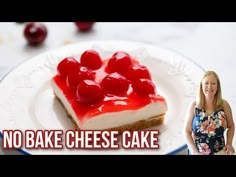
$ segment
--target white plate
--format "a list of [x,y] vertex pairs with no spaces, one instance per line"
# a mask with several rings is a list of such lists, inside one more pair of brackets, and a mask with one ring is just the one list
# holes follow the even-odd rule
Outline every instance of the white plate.
[[102,57],[106,57],[119,50],[123,50],[136,57],[150,69],[154,80],[157,84],[157,91],[166,98],[168,105],[168,111],[165,119],[164,124],[156,127],[160,132],[158,137],[160,148],[155,150],[126,150],[122,149],[116,150],[82,150],[78,149],[74,150],[69,150],[65,148],[62,150],[31,150],[23,148],[20,151],[27,154],[148,154],[174,154],[186,147],[183,132],[184,119],[186,110],[189,104],[194,98],[199,79],[203,72],[201,67],[184,56],[172,51],[147,44],[137,42],[117,41],[89,41],[70,45],[51,51],[47,52],[28,60],[10,72],[0,83],[0,130],[9,129],[18,129],[23,131],[27,129],[35,130],[40,129],[58,129],[67,130],[73,127],[64,110],[54,95],[49,83],[50,79],[56,74],[56,67],[59,61],[65,57],[70,56],[79,56],[84,50],[91,49],[95,49],[100,53]]

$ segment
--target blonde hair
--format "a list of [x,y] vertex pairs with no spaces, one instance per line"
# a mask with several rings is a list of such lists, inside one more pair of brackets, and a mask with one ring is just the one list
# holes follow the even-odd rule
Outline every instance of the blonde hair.
[[217,90],[214,100],[214,107],[215,111],[223,108],[223,101],[221,87],[220,80],[217,74],[215,73],[217,72],[211,71],[206,71],[203,76],[200,82],[198,89],[196,100],[196,104],[197,108],[202,109],[206,108],[205,107],[205,98],[202,87],[202,83],[205,77],[210,76],[208,75],[212,75],[216,78],[217,82]]

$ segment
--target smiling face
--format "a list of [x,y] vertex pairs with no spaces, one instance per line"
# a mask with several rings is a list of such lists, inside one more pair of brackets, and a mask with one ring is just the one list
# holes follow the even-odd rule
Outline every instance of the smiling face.
[[211,75],[208,75],[203,79],[202,84],[202,90],[205,96],[208,97],[214,97],[217,91],[218,85],[218,83],[216,78],[213,74],[209,74]]

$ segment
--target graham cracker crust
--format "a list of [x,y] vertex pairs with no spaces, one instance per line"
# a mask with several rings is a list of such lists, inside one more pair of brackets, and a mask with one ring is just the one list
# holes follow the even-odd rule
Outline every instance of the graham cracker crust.
[[[147,119],[134,122],[134,123],[121,126],[115,127],[109,129],[105,129],[103,130],[120,131],[131,131],[142,130],[148,128],[149,128],[162,124],[164,121],[165,114],[166,113],[151,117]],[[64,105],[58,96],[54,93],[55,96],[59,101],[63,107],[67,114],[69,119],[72,121],[73,125],[76,130],[80,130],[80,129],[76,123],[73,119],[71,115],[65,107]]]

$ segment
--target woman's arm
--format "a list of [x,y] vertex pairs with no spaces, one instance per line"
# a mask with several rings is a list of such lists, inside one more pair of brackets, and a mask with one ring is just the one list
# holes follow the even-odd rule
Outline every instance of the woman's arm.
[[230,105],[229,104],[225,99],[224,102],[224,110],[226,115],[227,125],[228,131],[227,129],[226,140],[226,152],[230,153],[234,153],[235,152],[233,147],[232,144],[233,139],[234,135],[235,127],[233,119],[233,117]]
[[192,136],[192,123],[194,115],[195,104],[195,100],[193,103],[191,103],[188,109],[186,114],[184,130],[184,134],[188,148],[191,154],[199,154],[199,153],[193,141]]

